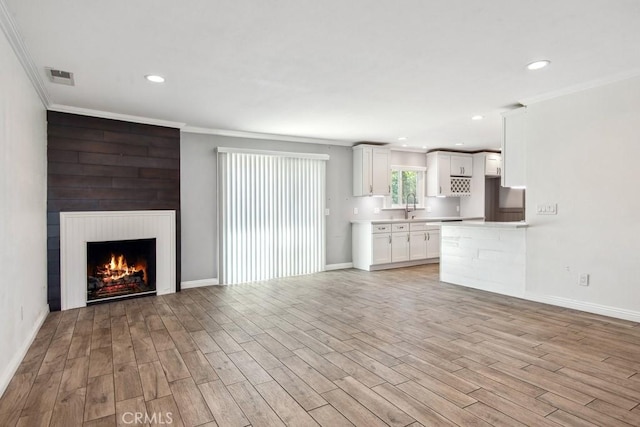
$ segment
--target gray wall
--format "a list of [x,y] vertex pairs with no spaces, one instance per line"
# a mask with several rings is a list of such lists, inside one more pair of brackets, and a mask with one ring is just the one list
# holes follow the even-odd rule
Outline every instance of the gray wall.
[[326,260],[327,264],[345,263],[351,262],[351,229],[350,222],[353,210],[357,203],[352,196],[352,151],[351,147],[241,138],[187,133],[181,133],[181,180],[182,280],[187,281],[213,278],[217,277],[217,236],[216,199],[217,169],[215,147],[248,148],[295,152],[328,154],[331,158],[327,163],[326,207],[330,210],[330,214],[326,219],[327,247]]
[[[376,214],[375,209],[382,209],[384,201],[382,197],[352,197],[352,147],[265,140],[189,133],[183,132],[181,136],[181,222],[182,280],[187,281],[217,278],[217,244],[216,192],[217,176],[216,147],[247,148],[306,153],[322,153],[330,156],[327,166],[326,207],[331,210],[326,223],[327,243],[326,264],[350,263],[352,259],[351,240],[351,219],[377,219],[404,218],[403,210],[381,210]],[[431,213],[421,210],[416,212],[417,217],[457,216],[458,198],[426,198],[427,205],[431,207]],[[393,151],[391,157],[391,163],[401,165],[426,166],[426,154]],[[354,214],[354,208],[358,208],[358,215]]]

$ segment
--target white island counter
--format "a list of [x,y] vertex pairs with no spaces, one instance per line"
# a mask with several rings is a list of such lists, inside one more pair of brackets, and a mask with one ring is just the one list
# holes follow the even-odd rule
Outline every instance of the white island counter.
[[499,222],[465,221],[461,222],[441,223],[440,281],[518,297],[523,297],[525,289],[525,244],[527,224],[523,222]]

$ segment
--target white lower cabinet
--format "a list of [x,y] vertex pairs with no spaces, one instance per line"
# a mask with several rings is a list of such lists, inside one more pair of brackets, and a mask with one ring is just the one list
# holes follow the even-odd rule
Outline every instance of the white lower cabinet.
[[424,259],[428,258],[427,241],[427,231],[415,231],[410,233],[410,259],[413,260]]
[[377,223],[357,222],[352,225],[353,242],[353,264],[355,268],[367,270],[378,268],[389,268],[426,263],[440,256],[440,235],[439,226],[426,223],[412,222]]
[[427,233],[427,249],[426,247],[427,255],[426,253],[427,258],[440,258],[440,239],[441,235],[439,229],[430,229]]
[[410,258],[410,236],[408,232],[396,232],[391,235],[392,237],[391,262],[399,262],[408,261]]
[[371,245],[371,251],[372,255],[371,264],[383,264],[392,262],[392,239],[390,233],[384,233],[382,234],[372,234]]

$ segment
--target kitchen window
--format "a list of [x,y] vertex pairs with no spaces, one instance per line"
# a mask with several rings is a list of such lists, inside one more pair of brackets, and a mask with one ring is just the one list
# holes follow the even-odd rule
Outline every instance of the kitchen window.
[[424,196],[425,167],[405,166],[391,166],[391,195],[385,198],[385,207],[390,208],[404,208],[407,203],[407,197],[409,197],[409,204],[413,205],[415,196],[415,203],[417,207],[422,207]]

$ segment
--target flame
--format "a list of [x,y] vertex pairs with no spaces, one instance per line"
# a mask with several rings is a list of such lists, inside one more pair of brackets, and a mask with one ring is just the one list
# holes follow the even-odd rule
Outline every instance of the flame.
[[146,283],[148,281],[146,268],[147,268],[146,262],[139,262],[135,265],[129,266],[123,254],[118,255],[112,254],[111,255],[110,261],[99,268],[99,274],[102,278],[103,282],[108,283],[142,271],[143,273],[143,279]]

